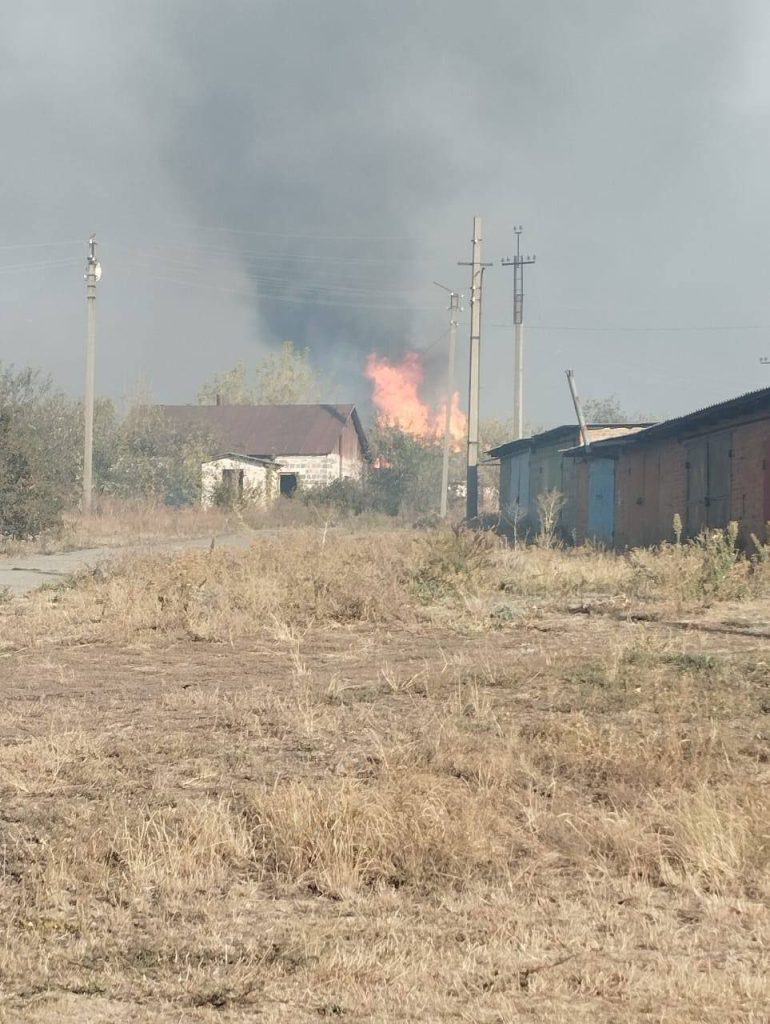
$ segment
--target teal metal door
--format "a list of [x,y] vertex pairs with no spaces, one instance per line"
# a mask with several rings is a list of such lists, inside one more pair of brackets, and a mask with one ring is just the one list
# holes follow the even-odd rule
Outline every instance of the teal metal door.
[[614,538],[615,461],[611,459],[590,459],[589,464],[588,527],[588,536],[611,546]]

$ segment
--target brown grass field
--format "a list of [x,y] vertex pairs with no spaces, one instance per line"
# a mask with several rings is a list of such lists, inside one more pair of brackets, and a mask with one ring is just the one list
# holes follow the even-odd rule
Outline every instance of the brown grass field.
[[770,1018],[770,793],[770,565],[764,548],[751,560],[736,555],[728,538],[619,556],[590,550],[511,549],[484,536],[448,531],[356,532],[318,527],[256,538],[251,549],[126,558],[61,587],[0,604],[0,912],[0,1021],[69,1024],[344,1020],[382,1022],[765,1024]]

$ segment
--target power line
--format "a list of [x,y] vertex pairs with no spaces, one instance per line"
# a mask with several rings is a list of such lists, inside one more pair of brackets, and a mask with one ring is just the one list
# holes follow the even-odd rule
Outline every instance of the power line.
[[413,237],[408,235],[351,235],[329,234],[315,234],[292,232],[276,232],[247,229],[240,229],[224,226],[216,226],[194,225],[178,222],[174,222],[172,226],[192,230],[221,232],[242,235],[287,239],[318,240],[361,241],[365,242],[384,241],[402,242]]
[[82,244],[82,239],[77,240],[50,242],[24,243],[4,244],[0,244],[0,250],[26,249],[31,248],[47,248],[71,246]]
[[[770,331],[770,325],[730,325],[714,326],[708,325],[682,326],[629,327],[623,326],[605,327],[529,324],[528,330],[562,332],[613,333],[684,333],[707,332],[742,331]],[[488,323],[488,328],[511,330],[512,323]]]
[[70,265],[76,264],[80,262],[79,257],[71,257],[58,260],[40,261],[32,263],[23,263],[0,265],[0,272],[12,272],[30,270],[44,269],[48,267]]
[[[323,254],[295,253],[277,250],[260,250],[238,249],[219,246],[211,246],[172,241],[156,243],[166,250],[177,249],[187,252],[199,252],[208,253],[213,257],[230,256],[241,261],[245,256],[252,260],[299,262],[360,265],[362,266],[399,265],[406,263],[417,263],[432,264],[436,261],[426,258],[403,256],[389,258],[346,256]],[[119,242],[111,241],[109,245],[131,251],[137,251]]]
[[[326,307],[335,307],[400,312],[429,312],[434,314],[438,311],[436,306],[418,306],[371,304],[330,301],[308,298],[294,298],[290,296],[261,291],[256,296],[259,301],[275,301],[304,306],[312,305]],[[217,285],[204,281],[186,281],[159,274],[150,268],[139,264],[123,263],[128,268],[145,272],[156,280],[196,289],[204,288],[211,290],[253,299],[254,293],[246,290]]]
[[[425,290],[413,289],[389,289],[381,287],[362,287],[353,285],[328,283],[310,280],[300,284],[290,283],[293,290],[319,290],[333,292],[343,292],[365,296],[370,295],[390,294],[394,297],[425,294]],[[143,259],[151,259],[162,263],[175,272],[208,274],[217,269],[216,264],[194,264],[155,254],[136,251],[134,255]],[[290,280],[285,276],[274,276],[265,274],[253,273],[240,269],[237,274],[258,283],[271,284],[289,284]]]

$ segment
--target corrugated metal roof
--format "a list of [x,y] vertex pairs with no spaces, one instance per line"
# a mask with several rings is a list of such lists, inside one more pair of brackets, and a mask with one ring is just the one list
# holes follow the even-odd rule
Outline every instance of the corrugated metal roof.
[[226,452],[211,459],[209,463],[214,463],[229,459],[233,461],[244,462],[254,465],[263,466],[267,468],[277,468],[280,464],[269,458],[248,455],[232,452]]
[[273,457],[278,456],[325,455],[335,451],[345,425],[352,418],[365,452],[366,438],[353,405],[320,405],[272,405],[268,406],[234,405],[207,406],[199,405],[164,405],[156,407],[172,424],[184,430],[196,430],[207,433],[224,449],[243,452],[253,456]]
[[[627,437],[609,439],[592,443],[589,449],[607,452],[627,444],[641,444],[678,436],[690,436],[722,425],[727,426],[733,421],[741,420],[754,415],[770,415],[770,387],[755,390],[725,401],[707,406],[690,413],[658,423]],[[584,454],[584,449],[580,446],[572,450],[572,454]]]
[[[529,437],[506,443],[488,451],[487,454],[496,458],[507,457],[552,444],[580,437],[580,427],[576,424],[566,424]],[[617,423],[591,423],[586,425],[589,432],[620,430],[632,431],[641,430],[647,424]]]

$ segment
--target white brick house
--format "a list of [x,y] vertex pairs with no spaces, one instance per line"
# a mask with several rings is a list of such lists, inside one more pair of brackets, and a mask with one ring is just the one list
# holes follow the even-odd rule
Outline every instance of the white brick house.
[[191,406],[161,406],[160,410],[178,429],[195,431],[209,436],[224,454],[205,463],[202,468],[203,501],[210,501],[216,487],[226,479],[230,486],[235,472],[238,487],[253,478],[268,500],[279,495],[292,495],[296,489],[325,486],[340,478],[361,479],[368,459],[367,441],[354,405],[251,406],[241,405]]

